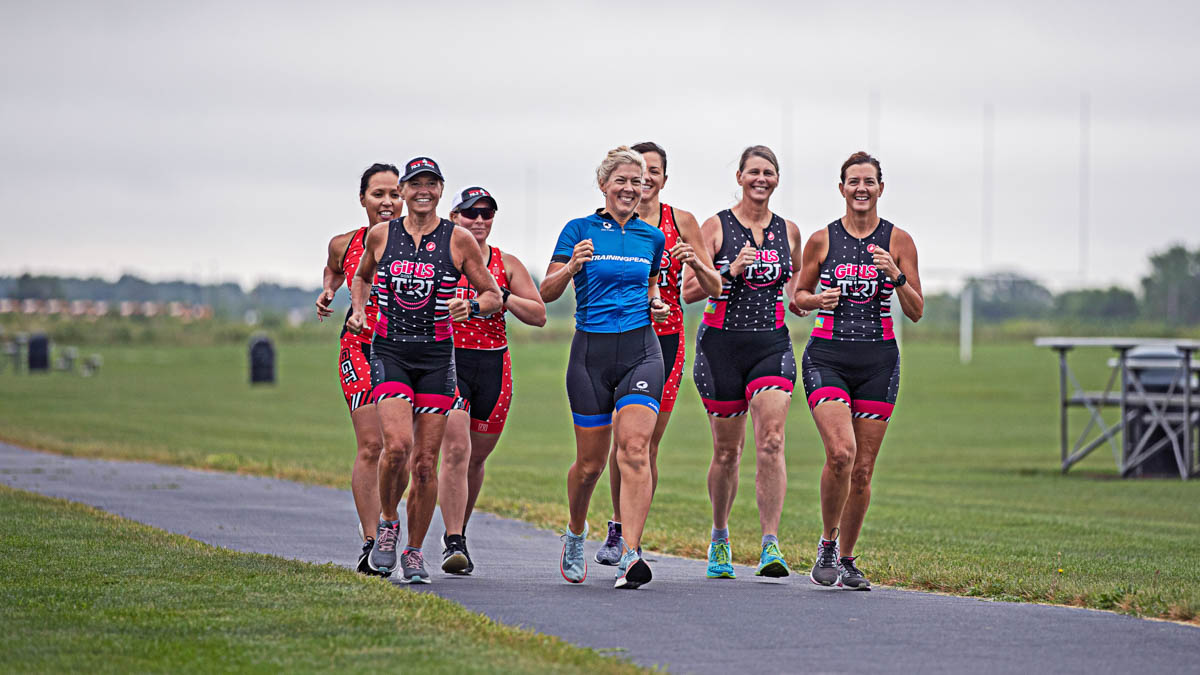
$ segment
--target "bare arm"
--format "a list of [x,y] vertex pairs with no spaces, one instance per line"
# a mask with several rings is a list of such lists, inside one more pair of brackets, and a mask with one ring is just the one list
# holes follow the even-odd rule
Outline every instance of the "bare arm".
[[648,284],[647,297],[652,321],[659,323],[664,322],[669,318],[670,312],[670,308],[668,304],[661,299],[659,288],[660,273],[648,278]]
[[[477,291],[478,314],[484,316],[490,315],[501,308],[502,303],[500,290],[493,277],[484,264],[480,249],[471,233],[461,226],[456,226],[452,234],[451,244],[452,254],[456,266]],[[456,321],[466,320],[470,314],[469,302],[460,298],[454,298],[448,303],[452,319]]]
[[592,239],[584,239],[574,246],[571,259],[567,263],[551,262],[548,267],[546,275],[541,283],[540,294],[544,302],[551,302],[559,298],[573,278],[583,267],[585,263],[591,260],[594,250]]
[[327,248],[327,263],[323,270],[322,290],[315,302],[317,309],[318,317],[322,319],[331,315],[332,311],[329,307],[335,297],[337,289],[346,281],[341,266],[345,253],[355,232],[351,232],[332,237]]
[[[722,292],[719,286],[716,294],[712,294],[702,286],[694,270],[690,267],[685,267],[681,298],[683,303],[688,304],[710,297],[719,297]],[[708,257],[711,262],[723,243],[723,234],[719,218],[715,215],[705,221],[700,230],[704,250],[708,252]]]
[[820,281],[820,267],[828,252],[828,229],[822,228],[813,233],[804,248],[800,271],[795,280],[794,293],[790,305],[798,309],[811,311],[821,309],[831,310],[837,306],[841,287],[827,289],[819,294],[815,293]]
[[386,246],[388,233],[388,228],[373,228],[368,231],[367,241],[353,281],[351,285],[351,316],[347,319],[346,326],[351,332],[360,333],[365,326],[365,308],[369,300],[374,283],[374,278],[381,254]]
[[[802,235],[793,221],[785,221],[791,258],[790,263],[793,270],[803,270],[803,262]],[[796,304],[796,290],[801,275],[793,273],[786,285],[785,290],[789,298],[789,309],[795,314],[802,317],[807,316],[810,310],[803,308]]]
[[538,290],[526,268],[516,256],[506,253],[502,253],[510,293],[504,305],[517,319],[529,325],[540,327],[546,324],[546,309]]
[[700,227],[694,216],[689,212],[676,209],[676,225],[681,239],[670,251],[671,256],[685,263],[685,269],[690,268],[693,276],[705,293],[712,297],[720,296],[722,288],[722,279],[713,266],[712,255],[705,243],[705,239],[701,233]]
[[873,252],[876,267],[882,271],[894,282],[902,272],[906,278],[905,285],[895,288],[895,294],[905,315],[914,322],[919,321],[923,314],[924,303],[919,274],[917,252],[915,243],[910,235],[897,226],[893,231],[891,243],[893,250],[889,252],[879,247],[875,248]]

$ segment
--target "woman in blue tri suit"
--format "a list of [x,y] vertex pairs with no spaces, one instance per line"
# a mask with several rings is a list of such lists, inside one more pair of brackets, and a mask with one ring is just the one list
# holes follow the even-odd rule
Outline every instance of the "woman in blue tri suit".
[[569,524],[560,561],[560,572],[569,583],[581,583],[587,578],[583,544],[587,531],[586,517],[592,493],[607,463],[610,438],[614,435],[622,478],[620,500],[626,549],[619,560],[615,587],[633,589],[651,581],[651,570],[639,553],[642,532],[652,498],[652,479],[649,461],[649,443],[656,421],[665,380],[661,349],[651,321],[666,321],[669,309],[659,296],[657,283],[665,241],[662,231],[636,216],[646,164],[640,154],[623,145],[609,152],[597,170],[597,184],[605,196],[605,207],[588,216],[568,221],[559,237],[540,291],[545,303],[560,298],[569,283],[574,282],[576,302],[576,329],[565,380],[574,422],[577,456],[568,473]]

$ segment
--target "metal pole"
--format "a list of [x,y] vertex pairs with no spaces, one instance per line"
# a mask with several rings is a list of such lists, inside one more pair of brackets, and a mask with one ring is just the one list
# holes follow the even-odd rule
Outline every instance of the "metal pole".
[[1194,462],[1192,455],[1191,444],[1192,429],[1191,424],[1191,363],[1192,349],[1186,347],[1182,349],[1184,356],[1184,391],[1183,450],[1186,463],[1186,467],[1180,467],[1183,480],[1187,480],[1190,476]]
[[960,361],[964,364],[970,363],[972,358],[973,328],[973,284],[968,282],[964,287],[961,295],[960,314]]
[[1068,440],[1067,388],[1067,354],[1069,347],[1058,348],[1060,367],[1059,379],[1060,383],[1060,442],[1063,474],[1068,470],[1067,460],[1068,452],[1067,448]]

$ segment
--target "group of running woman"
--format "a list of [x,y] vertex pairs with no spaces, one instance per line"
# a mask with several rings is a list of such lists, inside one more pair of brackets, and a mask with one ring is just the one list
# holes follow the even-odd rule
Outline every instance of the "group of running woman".
[[[418,156],[403,167],[375,163],[362,175],[359,192],[369,224],[331,239],[317,313],[329,317],[334,294],[344,281],[352,293],[341,341],[340,376],[359,447],[351,479],[363,542],[358,571],[387,576],[398,570],[409,583],[429,583],[421,547],[438,502],[444,522],[442,570],[467,575],[475,568],[466,544],[466,526],[483,483],[484,465],[504,426],[513,391],[504,312],[529,325],[545,325],[546,306],[574,284],[576,329],[565,375],[574,425],[577,455],[567,474],[569,518],[559,565],[566,581],[581,584],[588,576],[584,548],[591,495],[608,465],[614,515],[594,562],[617,567],[615,588],[636,588],[652,580],[640,544],[657,482],[657,452],[678,395],[686,354],[682,304],[707,299],[695,344],[694,380],[710,420],[714,449],[707,479],[713,522],[706,576],[734,579],[728,520],[737,491],[747,412],[753,422],[757,499],[762,535],[758,576],[783,577],[791,573],[777,539],[786,487],[785,424],[798,371],[784,309],[803,317],[815,312],[815,324],[800,364],[803,387],[827,456],[820,482],[822,530],[810,579],[819,585],[870,590],[853,553],[868,506],[873,469],[899,390],[899,358],[891,311],[894,297],[913,322],[923,311],[915,244],[909,234],[876,214],[884,184],[878,159],[859,151],[842,164],[838,188],[846,204],[845,215],[812,234],[805,246],[797,226],[770,211],[769,200],[779,182],[779,163],[770,148],[752,145],[741,154],[735,179],[742,191],[737,204],[699,224],[692,214],[660,201],[667,178],[667,152],[650,142],[610,150],[595,173],[605,206],[564,226],[539,289],[519,259],[487,243],[499,203],[484,187],[468,187],[453,196],[449,221],[436,215],[445,183],[436,161]],[[407,488],[407,543],[401,548],[398,506]]]

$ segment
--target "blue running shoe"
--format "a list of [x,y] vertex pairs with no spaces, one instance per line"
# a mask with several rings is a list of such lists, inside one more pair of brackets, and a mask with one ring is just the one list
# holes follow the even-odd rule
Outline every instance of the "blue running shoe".
[[789,568],[780,551],[777,542],[772,541],[764,545],[761,553],[760,562],[756,571],[756,576],[761,576],[777,578],[788,576],[790,572]]
[[569,528],[560,537],[564,542],[560,563],[560,570],[564,579],[571,583],[582,583],[586,578],[587,570],[584,555],[584,542],[587,532],[586,525],[583,534],[577,535],[573,534]]
[[620,559],[614,587],[618,589],[636,589],[652,580],[652,574],[649,566],[643,559],[639,551],[627,550]]
[[707,578],[737,578],[731,562],[731,546],[727,539],[711,541],[708,551],[708,564],[706,574]]

